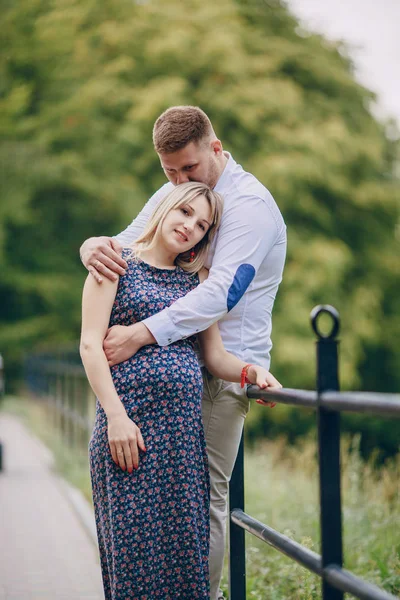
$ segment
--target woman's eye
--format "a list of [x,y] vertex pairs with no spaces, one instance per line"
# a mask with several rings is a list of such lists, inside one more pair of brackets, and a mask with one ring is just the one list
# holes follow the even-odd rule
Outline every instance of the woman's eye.
[[188,211],[186,209],[182,208],[181,210],[183,214],[188,215]]
[[199,224],[199,225],[203,232],[204,230],[205,232],[205,226],[203,224]]

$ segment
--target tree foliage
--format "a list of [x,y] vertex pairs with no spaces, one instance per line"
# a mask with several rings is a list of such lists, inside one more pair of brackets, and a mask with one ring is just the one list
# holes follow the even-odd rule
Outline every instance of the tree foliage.
[[328,303],[337,307],[342,318],[341,371],[343,387],[368,387],[383,391],[398,391],[400,382],[400,361],[396,343],[400,330],[398,235],[399,186],[396,175],[397,143],[388,126],[375,120],[370,111],[373,94],[355,82],[352,64],[343,47],[303,31],[282,1],[250,0],[189,0],[185,2],[154,0],[23,0],[17,3],[1,0],[2,34],[0,45],[0,162],[2,167],[0,221],[1,314],[0,349],[9,365],[18,360],[22,352],[39,344],[77,339],[79,332],[81,286],[85,275],[78,259],[78,246],[88,235],[115,234],[135,215],[152,192],[165,181],[150,139],[153,122],[163,109],[174,104],[198,104],[209,114],[225,148],[270,189],[280,206],[288,226],[289,249],[286,268],[273,319],[273,370],[287,387],[314,387],[314,349],[308,314],[315,304]]

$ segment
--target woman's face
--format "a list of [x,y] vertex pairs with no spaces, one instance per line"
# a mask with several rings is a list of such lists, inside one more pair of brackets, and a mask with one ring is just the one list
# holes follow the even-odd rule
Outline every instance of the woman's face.
[[178,254],[188,251],[196,245],[204,237],[211,225],[211,210],[208,200],[203,196],[197,196],[196,198],[177,208],[170,211],[165,218],[161,228],[161,239],[169,251]]

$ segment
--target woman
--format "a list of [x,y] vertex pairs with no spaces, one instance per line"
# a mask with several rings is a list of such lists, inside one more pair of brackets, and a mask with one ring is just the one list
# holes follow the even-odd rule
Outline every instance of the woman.
[[[103,351],[103,340],[110,325],[127,325],[155,314],[197,286],[207,275],[203,265],[222,213],[222,198],[202,183],[191,182],[176,187],[156,208],[143,234],[136,240],[134,248],[125,250],[123,255],[129,264],[125,274],[117,283],[105,280],[100,287],[90,275],[86,280],[83,296],[81,355],[89,381],[97,397],[96,420],[89,448],[94,503],[104,586],[106,600],[141,599],[208,599],[209,488],[206,451],[201,416],[202,379],[194,338],[183,339],[167,347],[145,346],[132,358],[110,369]],[[216,376],[226,380],[240,381],[247,372],[247,381],[266,387],[273,378],[265,369],[253,365],[249,366],[225,351],[216,324],[198,336],[206,368]]]

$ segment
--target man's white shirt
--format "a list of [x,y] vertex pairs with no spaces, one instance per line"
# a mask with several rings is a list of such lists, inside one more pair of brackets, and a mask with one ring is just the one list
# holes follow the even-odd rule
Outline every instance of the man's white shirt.
[[[223,343],[227,350],[246,362],[259,364],[269,369],[271,344],[271,318],[273,305],[282,276],[286,253],[286,227],[282,216],[270,192],[251,174],[246,171],[226,152],[228,159],[225,168],[214,189],[224,197],[224,208],[220,227],[212,243],[205,266],[210,269],[209,277],[192,291],[159,313],[143,321],[161,347],[204,330],[218,320]],[[139,237],[155,207],[174,187],[168,182],[153,195],[139,214],[127,228],[115,238],[124,246],[129,246]]]

